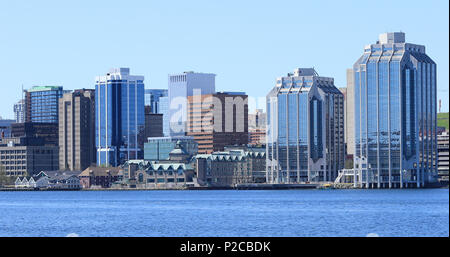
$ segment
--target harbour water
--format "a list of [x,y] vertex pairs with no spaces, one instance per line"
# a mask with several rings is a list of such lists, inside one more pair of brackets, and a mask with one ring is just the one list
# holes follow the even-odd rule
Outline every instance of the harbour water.
[[262,237],[281,236],[307,237],[314,236],[318,237],[353,236],[357,237],[374,236],[386,237],[393,236],[405,236],[409,237],[424,236],[449,236],[449,189],[406,189],[404,190],[258,190],[254,191],[238,190],[172,191],[60,191],[0,192],[0,237],[28,236],[54,236],[58,237],[73,236],[182,236],[249,236]]

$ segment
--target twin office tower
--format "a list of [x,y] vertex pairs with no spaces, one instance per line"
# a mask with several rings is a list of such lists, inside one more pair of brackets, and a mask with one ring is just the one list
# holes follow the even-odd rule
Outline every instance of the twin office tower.
[[[347,89],[347,118],[352,121],[346,128],[351,136],[347,141],[347,149],[352,151],[354,163],[354,182],[361,186],[390,188],[413,187],[421,187],[435,181],[437,175],[436,108],[436,63],[426,55],[424,46],[405,42],[405,34],[400,32],[381,34],[377,43],[366,46],[363,54],[353,66],[351,83]],[[278,79],[276,85],[267,96],[267,181],[273,183],[284,183],[308,181],[333,181],[344,166],[344,113],[343,96],[335,86],[332,78],[321,77],[312,69],[297,69],[294,73]]]

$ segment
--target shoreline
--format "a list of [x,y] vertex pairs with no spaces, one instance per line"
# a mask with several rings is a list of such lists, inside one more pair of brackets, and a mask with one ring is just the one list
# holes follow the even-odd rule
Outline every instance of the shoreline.
[[[181,188],[154,188],[150,189],[148,188],[144,189],[138,188],[117,188],[119,189],[111,188],[69,189],[53,189],[21,188],[0,188],[0,192],[5,192],[34,191],[38,192],[53,191],[194,191],[217,190],[230,190],[243,191],[266,190],[347,190],[351,189],[356,190],[389,190],[389,188],[370,188],[348,187],[333,187],[325,188],[318,186],[314,185],[308,186],[286,186],[284,187],[276,186],[272,186],[252,187],[247,186],[243,187],[203,187]],[[439,186],[429,187],[419,188],[420,189],[449,189],[449,185],[443,185]],[[403,190],[419,189],[417,188],[403,188]],[[400,188],[390,188],[394,190],[398,190]]]

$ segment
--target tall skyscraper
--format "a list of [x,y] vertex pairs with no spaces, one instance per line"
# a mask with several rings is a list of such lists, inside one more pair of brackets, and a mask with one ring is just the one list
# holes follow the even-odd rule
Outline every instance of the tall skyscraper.
[[87,89],[76,90],[72,93],[66,93],[59,101],[59,166],[60,170],[74,170],[81,171],[94,164],[96,159],[95,136],[95,90]]
[[322,181],[334,181],[339,170],[344,168],[344,130],[343,95],[334,85],[334,78],[320,77],[313,68],[300,68],[284,77],[277,78],[276,86],[266,96],[267,106],[267,163],[267,183],[292,183],[309,181],[313,182]]
[[188,113],[187,108],[187,96],[200,95],[215,94],[215,74],[197,73],[190,71],[175,75],[169,75],[168,81],[169,107],[169,116],[170,136],[182,136],[186,135],[187,117]]
[[25,90],[25,99],[26,115],[25,119],[27,122],[50,123],[58,123],[58,102],[59,100],[65,92],[61,86],[34,86],[29,90]]
[[22,98],[20,101],[15,104],[14,105],[14,118],[16,123],[21,123],[25,122],[25,113],[26,111],[25,106],[25,102]]
[[117,68],[112,70],[104,76],[96,77],[95,97],[96,119],[95,123],[96,129],[97,164],[103,166],[117,166],[128,160],[143,158],[143,150],[145,122],[144,107],[145,109],[144,94],[144,77],[130,75],[129,68]]
[[434,182],[437,178],[437,169],[436,158],[437,154],[436,131],[436,64],[425,52],[425,46],[405,42],[405,34],[401,32],[380,34],[378,42],[365,47],[363,55],[357,60],[353,67],[355,89],[354,107],[355,113],[355,146],[354,167],[359,173],[359,184],[368,187],[422,187],[428,182]]
[[188,120],[187,135],[193,137],[198,144],[198,154],[208,154],[217,151],[223,151],[225,146],[238,145],[247,145],[248,141],[248,96],[242,92],[220,92],[213,94],[188,96]]

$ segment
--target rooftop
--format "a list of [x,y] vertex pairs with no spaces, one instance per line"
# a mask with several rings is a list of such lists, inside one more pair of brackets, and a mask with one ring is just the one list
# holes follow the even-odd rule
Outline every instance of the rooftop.
[[34,92],[45,91],[58,90],[62,90],[62,86],[34,86],[30,89],[26,91],[30,92]]
[[405,43],[405,33],[401,32],[390,32],[388,33],[384,33],[379,35],[379,39],[378,43],[380,44],[384,44],[401,43]]

